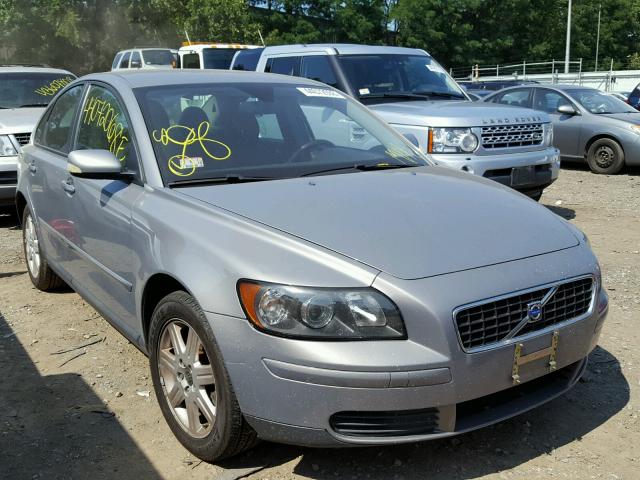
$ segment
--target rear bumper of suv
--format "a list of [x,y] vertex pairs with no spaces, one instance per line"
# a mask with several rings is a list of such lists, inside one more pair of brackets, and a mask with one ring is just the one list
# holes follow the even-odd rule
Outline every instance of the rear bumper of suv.
[[[560,152],[556,148],[550,147],[545,149],[527,152],[490,155],[465,155],[437,154],[432,156],[439,164],[471,173],[488,178],[527,194],[534,194],[540,192],[558,178],[560,166]],[[513,174],[515,168],[532,167],[529,180],[523,183],[513,183],[518,180]]]
[[17,165],[16,167],[17,157],[3,157],[0,166],[0,206],[12,206],[15,202],[15,198],[17,182]]

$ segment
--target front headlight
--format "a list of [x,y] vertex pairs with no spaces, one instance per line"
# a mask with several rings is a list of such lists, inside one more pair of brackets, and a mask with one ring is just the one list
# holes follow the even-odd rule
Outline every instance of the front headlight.
[[241,280],[238,284],[238,291],[241,303],[248,318],[254,326],[263,331],[277,335],[294,337],[332,340],[379,339],[400,339],[407,338],[402,318],[398,309],[392,301],[376,290],[370,288],[342,289],[300,287]]
[[0,156],[13,156],[17,155],[17,151],[10,139],[8,135],[0,135]]
[[544,145],[547,146],[551,146],[553,143],[553,125],[550,123],[544,125]]
[[470,153],[476,150],[478,146],[478,138],[472,132],[470,128],[429,128],[428,153]]

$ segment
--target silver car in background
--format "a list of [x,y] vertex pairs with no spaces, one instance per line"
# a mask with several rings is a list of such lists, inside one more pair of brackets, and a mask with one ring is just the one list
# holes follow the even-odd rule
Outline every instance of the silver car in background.
[[560,151],[562,160],[586,162],[594,173],[605,174],[617,174],[626,166],[640,166],[640,112],[615,96],[593,88],[576,85],[548,85],[540,84],[514,87],[502,90],[487,97],[482,101],[531,108],[548,113],[551,117],[554,128],[554,144]]
[[493,181],[435,165],[406,140],[353,99],[335,89],[306,79],[244,72],[195,71],[139,72],[93,74],[73,82],[55,98],[20,157],[17,203],[23,220],[25,257],[32,282],[39,289],[50,290],[66,282],[149,357],[154,389],[166,421],[183,445],[200,458],[211,461],[233,455],[253,445],[257,438],[308,446],[386,445],[450,436],[491,424],[532,408],[563,393],[578,381],[599,336],[609,306],[598,264],[582,232],[533,201]]

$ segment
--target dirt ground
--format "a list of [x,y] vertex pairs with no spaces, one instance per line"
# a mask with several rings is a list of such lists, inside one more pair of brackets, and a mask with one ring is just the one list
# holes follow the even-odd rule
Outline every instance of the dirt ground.
[[[383,448],[319,450],[263,443],[249,452],[216,466],[200,462],[177,443],[164,421],[153,392],[146,358],[72,291],[45,294],[31,287],[21,251],[21,233],[10,216],[0,216],[0,479],[179,479],[288,479],[292,478],[337,479],[543,479],[552,478],[587,479],[640,479],[640,291],[640,175],[596,176],[581,168],[563,169],[559,180],[543,196],[542,203],[585,230],[600,261],[612,308],[598,347],[593,353],[585,376],[572,391],[542,407],[511,420],[451,439]],[[57,351],[97,341],[83,348],[62,354]]]

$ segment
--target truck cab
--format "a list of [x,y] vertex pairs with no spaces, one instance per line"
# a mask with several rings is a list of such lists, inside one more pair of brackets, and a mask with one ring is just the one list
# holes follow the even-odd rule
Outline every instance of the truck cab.
[[256,66],[256,71],[298,76],[313,79],[336,88],[357,99],[414,142],[418,147],[440,164],[492,179],[522,192],[538,200],[544,189],[557,179],[560,165],[559,151],[552,146],[553,130],[548,114],[528,109],[472,102],[466,93],[425,50],[396,47],[341,44],[301,45],[265,47]]
[[236,44],[210,43],[195,43],[185,42],[178,51],[180,69],[229,69],[236,52],[246,49],[255,49],[260,47],[252,45]]

